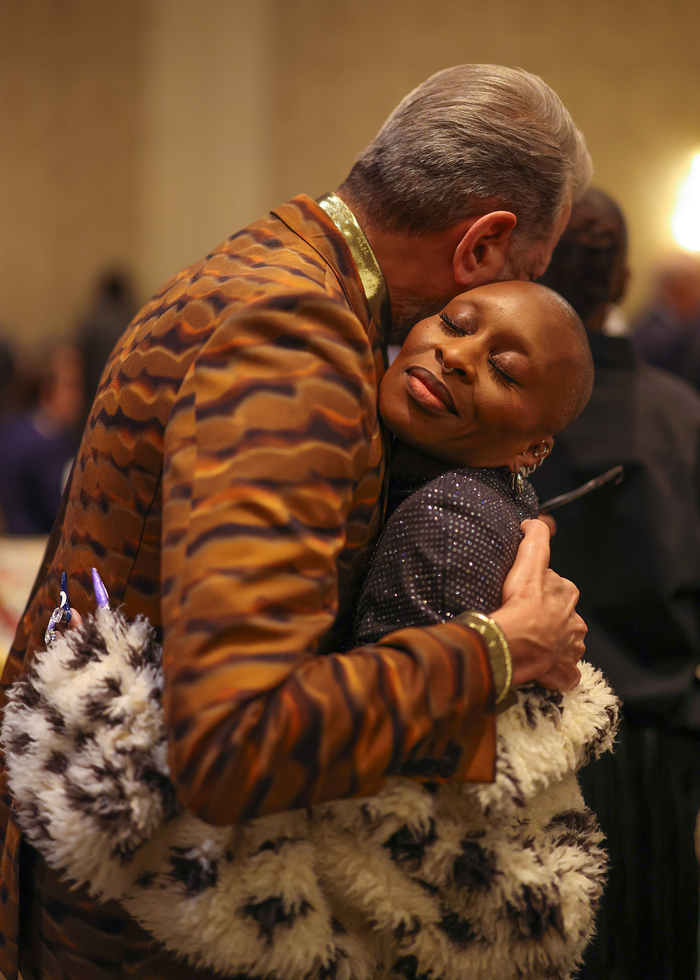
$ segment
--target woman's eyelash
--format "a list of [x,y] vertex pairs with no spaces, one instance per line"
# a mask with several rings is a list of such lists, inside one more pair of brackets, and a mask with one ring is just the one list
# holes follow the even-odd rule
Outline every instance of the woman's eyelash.
[[444,312],[440,312],[439,315],[441,322],[447,327],[449,331],[456,333],[464,337],[466,332],[459,328],[455,322],[446,314]]
[[516,379],[513,378],[500,368],[498,366],[493,360],[489,358],[488,363],[489,369],[492,375],[497,382],[507,387],[514,385],[519,385]]

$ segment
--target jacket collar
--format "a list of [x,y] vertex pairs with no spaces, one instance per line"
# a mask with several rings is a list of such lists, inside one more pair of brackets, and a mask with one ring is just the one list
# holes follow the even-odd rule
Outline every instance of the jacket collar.
[[391,321],[391,307],[384,277],[368,242],[350,209],[334,194],[325,195],[319,203],[302,194],[274,209],[272,213],[282,221],[318,253],[321,259],[333,269],[352,309],[367,329],[372,346],[382,353],[380,360],[386,364],[386,339]]
[[375,255],[355,216],[348,206],[334,193],[329,193],[319,198],[317,202],[341,232],[353,256],[363,287],[372,316],[385,347],[391,321],[391,304],[385,279]]

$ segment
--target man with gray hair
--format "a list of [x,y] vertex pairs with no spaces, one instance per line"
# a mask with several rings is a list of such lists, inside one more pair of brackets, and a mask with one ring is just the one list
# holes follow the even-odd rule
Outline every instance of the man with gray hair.
[[[115,606],[149,619],[163,640],[164,698],[171,780],[182,806],[212,824],[228,825],[329,800],[374,795],[389,775],[408,773],[434,781],[491,780],[495,755],[494,703],[504,701],[510,685],[534,680],[559,691],[576,686],[586,627],[575,611],[577,589],[548,569],[548,528],[530,521],[499,608],[478,630],[458,621],[397,631],[370,646],[342,653],[355,598],[383,517],[386,448],[375,407],[389,337],[466,289],[500,278],[535,279],[542,273],[591,167],[583,139],[555,94],[536,76],[496,66],[461,66],[436,74],[401,103],[338,191],[315,202],[302,194],[238,233],[168,282],[128,327],[105,370],[46,557],[2,676],[5,689],[25,672],[42,640],[65,573],[71,606],[85,614],[94,608],[90,569],[96,567]],[[135,980],[211,975],[158,944],[118,907],[101,906],[81,892],[76,896],[23,838],[6,794],[0,913],[0,971],[15,980],[18,959],[26,980],[128,975]],[[273,910],[252,892],[244,912],[260,930],[283,929],[293,913],[280,898]],[[184,855],[174,872],[193,898],[201,876]],[[319,977],[335,975],[331,946],[327,963],[318,965]],[[231,976],[251,972],[232,961]]]
[[553,246],[567,222],[570,206],[591,178],[591,161],[583,139],[558,97],[537,76],[500,66],[464,65],[439,72],[406,96],[384,124],[374,141],[360,154],[338,194],[350,206],[371,243],[390,288],[394,326],[409,328],[420,318],[435,313],[459,287],[467,288],[490,279],[536,279],[546,269]]

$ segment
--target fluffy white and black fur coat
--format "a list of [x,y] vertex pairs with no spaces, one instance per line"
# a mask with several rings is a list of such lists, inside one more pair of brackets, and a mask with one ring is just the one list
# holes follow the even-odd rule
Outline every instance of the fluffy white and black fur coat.
[[167,769],[160,652],[147,621],[128,622],[119,612],[100,610],[35,658],[26,676],[13,687],[1,731],[17,818],[26,836],[50,865],[103,900],[115,898],[170,951],[231,976],[285,980],[370,980],[398,977],[414,980],[552,980],[571,976],[591,935],[607,866],[600,831],[581,797],[574,773],[591,757],[611,748],[619,703],[597,670],[583,663],[580,687],[563,695],[532,686],[518,692],[518,703],[498,717],[497,775],[494,784],[428,786],[394,776],[375,797],[334,802],[219,829],[205,823],[178,807]]

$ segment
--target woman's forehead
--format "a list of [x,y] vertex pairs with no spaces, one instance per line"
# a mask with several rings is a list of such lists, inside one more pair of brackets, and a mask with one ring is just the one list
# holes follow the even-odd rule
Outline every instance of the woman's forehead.
[[451,312],[469,311],[475,309],[507,306],[520,309],[539,310],[549,309],[553,312],[556,308],[551,298],[551,292],[540,284],[516,280],[499,281],[477,287],[453,298],[448,305]]
[[456,297],[443,310],[461,326],[473,322],[502,329],[514,337],[521,338],[528,346],[539,341],[546,344],[553,343],[558,348],[569,333],[567,319],[559,305],[554,300],[550,291],[534,283],[508,281],[482,286]]

